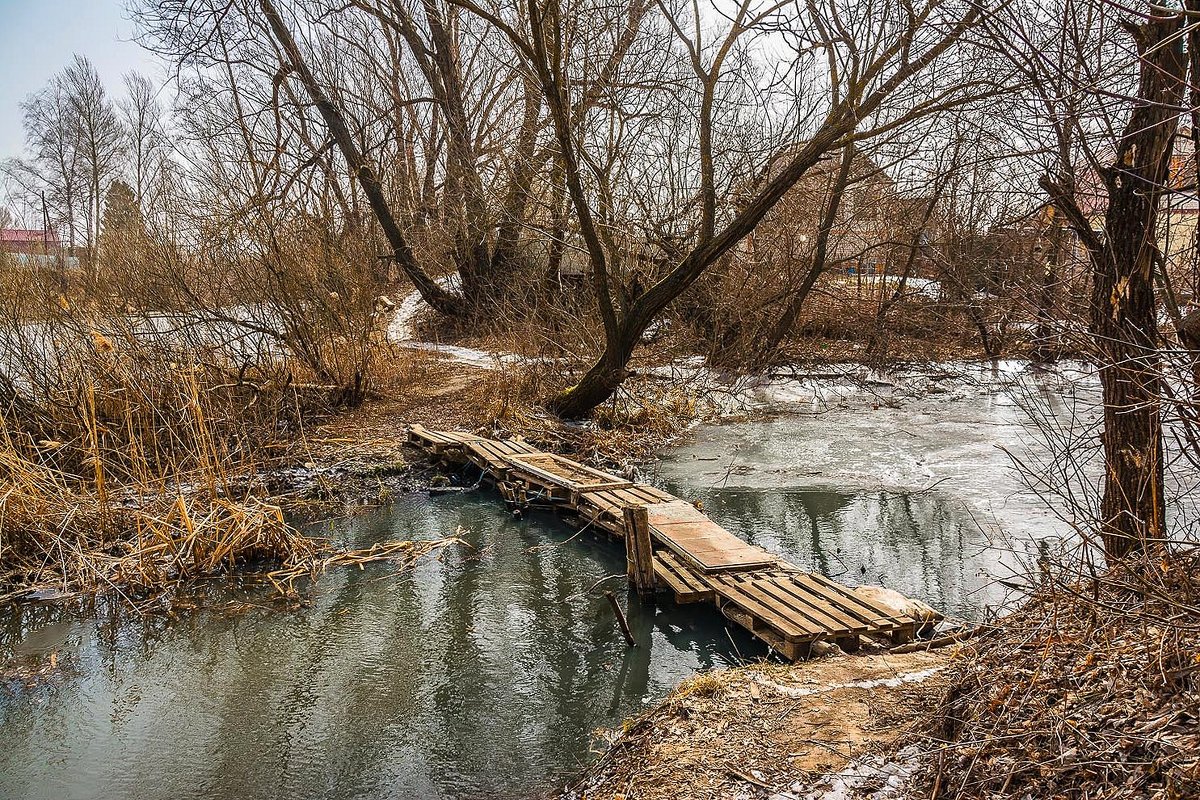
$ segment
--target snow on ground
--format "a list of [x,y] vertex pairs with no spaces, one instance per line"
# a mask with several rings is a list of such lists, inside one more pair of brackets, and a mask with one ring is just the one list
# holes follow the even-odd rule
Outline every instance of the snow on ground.
[[[427,307],[419,292],[415,289],[398,303],[387,329],[387,340],[402,347],[434,353],[452,361],[482,369],[498,369],[507,365],[520,362],[521,358],[515,354],[495,353],[478,349],[437,343],[415,341],[414,323],[416,316]],[[435,280],[443,288],[453,291],[461,285],[460,277],[455,273]]]
[[[415,334],[413,325],[416,315],[427,307],[418,290],[415,289],[400,301],[395,310],[387,331],[388,341],[395,343],[406,343],[412,341]],[[434,280],[442,288],[453,291],[461,286],[461,278],[456,272]]]

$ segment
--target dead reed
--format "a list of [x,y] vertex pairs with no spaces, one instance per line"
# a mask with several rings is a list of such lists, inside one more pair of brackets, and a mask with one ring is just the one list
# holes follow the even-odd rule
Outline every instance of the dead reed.
[[387,559],[407,564],[445,543],[391,543],[366,552],[347,552],[296,531],[261,486],[264,472],[304,447],[306,426],[325,411],[298,387],[276,377],[247,375],[230,381],[227,370],[215,365],[164,362],[139,349],[95,344],[89,360],[79,365],[81,382],[45,390],[40,404],[51,427],[34,430],[0,413],[0,604],[47,588],[60,593],[118,590],[131,598],[145,597],[197,578],[249,569],[264,572],[279,592],[294,597],[299,577],[316,577],[332,566]]

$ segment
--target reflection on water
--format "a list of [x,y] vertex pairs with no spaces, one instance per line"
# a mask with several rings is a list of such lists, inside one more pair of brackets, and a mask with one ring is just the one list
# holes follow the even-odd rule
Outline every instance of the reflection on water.
[[[728,630],[712,607],[629,602],[629,620],[640,647],[627,649],[596,582],[625,570],[621,545],[572,532],[548,516],[515,522],[489,492],[441,497],[409,496],[389,508],[318,531],[358,547],[393,538],[425,539],[453,535],[461,526],[474,551],[454,550],[401,576],[383,564],[331,572],[317,585],[312,606],[293,613],[273,608],[259,589],[217,582],[205,588],[203,611],[138,617],[114,602],[87,614],[47,606],[12,609],[0,615],[0,657],[8,668],[45,664],[53,651],[61,667],[52,679],[30,691],[16,681],[0,682],[0,798],[399,798],[521,796],[548,789],[588,761],[592,730],[618,723],[695,671],[766,653],[741,629]],[[961,617],[974,618],[1000,594],[988,581],[1000,562],[963,506],[938,493],[711,487],[702,466],[677,464],[667,488],[681,496],[702,500],[707,511],[728,529],[800,565],[850,583],[883,583]],[[251,604],[249,611],[227,613],[230,600]]]
[[828,490],[701,489],[676,483],[667,487],[679,495],[701,500],[707,513],[729,530],[807,570],[819,572],[849,585],[880,584],[920,599],[953,617],[977,619],[987,606],[1001,602],[1007,590],[994,579],[1010,574],[999,553],[987,540],[964,506],[939,494],[874,491],[847,493]]
[[[385,565],[333,572],[321,579],[312,606],[294,614],[258,607],[238,616],[202,610],[172,622],[161,616],[136,618],[116,607],[85,616],[49,607],[14,608],[0,617],[0,654],[13,666],[55,650],[63,669],[58,677],[37,689],[0,688],[0,798],[482,797],[519,795],[546,788],[588,759],[591,730],[615,724],[696,670],[729,663],[736,653],[759,657],[764,651],[745,634],[725,631],[716,613],[662,603],[655,609],[630,600],[629,618],[640,647],[627,649],[602,595],[588,589],[605,576],[624,571],[620,546],[572,533],[552,519],[511,520],[492,496],[481,494],[434,499],[416,495],[370,516],[339,524],[332,533],[359,546],[387,538],[451,536],[461,524],[477,550],[423,563],[410,575],[397,576]],[[242,599],[261,604],[256,592],[223,589]]]

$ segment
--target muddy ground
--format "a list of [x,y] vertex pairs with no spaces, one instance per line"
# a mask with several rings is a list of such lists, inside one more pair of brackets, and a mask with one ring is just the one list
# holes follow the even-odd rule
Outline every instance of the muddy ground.
[[[560,796],[567,800],[704,800],[720,798],[822,798],[834,773],[922,738],[918,728],[924,712],[946,690],[942,673],[954,653],[950,649],[903,654],[841,655],[793,665],[759,664],[702,674],[684,683],[660,705],[611,735],[612,743],[605,755]],[[877,780],[886,781],[886,769]]]

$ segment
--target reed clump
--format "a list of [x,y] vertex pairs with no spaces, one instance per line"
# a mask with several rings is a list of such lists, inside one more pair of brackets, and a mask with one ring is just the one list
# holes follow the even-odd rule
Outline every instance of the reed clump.
[[133,597],[146,597],[188,580],[247,568],[276,573],[270,580],[283,593],[294,594],[297,578],[317,575],[340,560],[397,559],[423,548],[401,547],[354,556],[295,530],[261,487],[260,475],[301,448],[306,424],[326,411],[323,401],[277,368],[268,374],[244,372],[231,381],[228,366],[200,361],[174,362],[144,348],[114,346],[107,337],[97,334],[84,358],[58,361],[55,382],[0,404],[0,602],[22,598],[33,592],[70,593],[114,589]]
[[82,484],[76,477],[21,457],[9,443],[0,450],[0,604],[45,591],[64,594],[114,589],[133,599],[151,596],[190,580],[248,569],[260,571],[280,595],[296,599],[298,581],[315,579],[331,568],[386,560],[407,568],[427,554],[462,540],[455,538],[427,541],[391,541],[356,550],[340,549],[325,539],[306,536],[289,524],[278,504],[250,495],[231,500],[202,488],[159,495],[137,504],[127,486],[120,499]]

